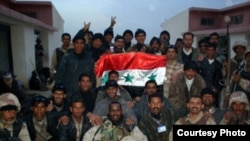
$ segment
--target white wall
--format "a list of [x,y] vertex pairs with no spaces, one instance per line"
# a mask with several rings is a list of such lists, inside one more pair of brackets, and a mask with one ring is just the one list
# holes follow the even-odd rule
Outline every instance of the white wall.
[[[14,72],[17,76],[17,80],[18,79],[23,82],[24,85],[27,89],[28,87],[28,83],[31,76],[31,73],[34,69],[33,65],[35,65],[35,49],[34,51],[35,40],[34,29],[31,27],[27,26],[15,25],[16,26],[11,26],[11,40],[12,48],[13,62]],[[32,60],[33,64],[32,66],[31,62]]]
[[53,27],[57,28],[55,32],[50,32],[48,33],[47,31],[47,35],[46,35],[48,39],[47,40],[47,47],[48,47],[46,51],[47,51],[47,54],[46,54],[48,58],[47,60],[44,60],[48,63],[45,65],[50,66],[51,64],[51,60],[53,52],[56,49],[54,48],[60,47],[62,43],[61,42],[61,35],[63,34],[64,30],[64,22],[62,18],[58,12],[55,8],[53,5],[52,19],[53,21]]
[[165,21],[162,25],[162,29],[165,30],[169,31],[169,32],[171,36],[170,43],[173,44],[174,44],[177,38],[182,38],[182,33],[186,32],[188,31],[189,19],[189,11],[188,9],[171,18]]

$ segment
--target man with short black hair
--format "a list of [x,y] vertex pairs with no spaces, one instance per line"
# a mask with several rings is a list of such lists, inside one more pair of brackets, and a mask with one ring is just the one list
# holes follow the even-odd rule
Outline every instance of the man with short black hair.
[[71,35],[68,33],[64,33],[61,35],[61,39],[62,43],[61,47],[56,48],[53,53],[52,55],[52,59],[50,68],[51,74],[51,78],[54,78],[54,74],[55,74],[59,66],[63,56],[67,53],[73,50],[73,47],[71,43]]
[[56,77],[55,82],[55,84],[62,84],[66,87],[67,93],[66,98],[70,103],[70,99],[73,93],[78,90],[78,81],[77,81],[80,74],[85,73],[89,74],[92,77],[93,81],[93,86],[95,86],[96,80],[95,82],[94,65],[94,59],[92,59],[92,53],[84,49],[85,47],[85,39],[81,36],[76,35],[73,39],[74,51],[69,53],[64,56],[59,66]]
[[60,124],[59,127],[59,137],[60,141],[82,141],[84,135],[91,127],[91,125],[88,118],[83,114],[85,110],[85,105],[82,99],[78,96],[73,96],[72,99],[70,107],[71,116],[70,114],[68,125]]
[[112,53],[125,53],[124,44],[124,38],[120,35],[116,35],[115,39],[114,48],[113,47],[114,50],[111,49],[113,48],[110,48]]
[[125,45],[124,48],[126,52],[128,48],[132,46],[132,42],[131,42],[133,38],[133,32],[130,30],[128,29],[123,32],[123,37]]
[[114,36],[113,28],[116,23],[116,17],[111,16],[113,17],[111,17],[110,26],[106,29],[105,30],[103,34],[104,36],[103,48],[104,46],[105,50],[110,50],[114,45],[112,42],[112,40]]
[[[120,85],[119,84],[118,92],[117,90],[117,95],[123,97],[124,100],[127,101],[132,101],[132,99],[129,93],[125,88]],[[100,86],[99,91],[98,89],[97,97],[95,101],[95,103],[96,103],[107,97],[106,93],[105,92],[105,86]],[[108,80],[115,80],[118,84],[119,76],[119,72],[114,70],[110,70],[112,71],[109,71],[108,76]]]
[[152,39],[150,41],[149,52],[148,53],[156,55],[160,55],[158,56],[162,55],[166,55],[164,54],[166,49],[161,49],[161,43],[160,39],[156,37],[152,37]]
[[32,114],[31,114],[24,118],[27,124],[31,140],[34,141],[57,141],[58,139],[58,131],[56,128],[58,119],[53,115],[51,115],[48,113],[46,113],[47,106],[49,105],[49,101],[46,97],[39,95],[35,96],[34,96],[31,101],[31,108]]
[[202,110],[204,106],[204,105],[200,96],[194,95],[190,97],[187,103],[187,106],[189,110],[189,114],[186,116],[181,118],[176,121],[175,125],[215,125],[216,123],[213,117],[211,116],[205,115]]
[[177,54],[177,50],[179,50],[174,46],[169,46],[166,50],[166,59],[167,57],[166,62],[166,70],[164,82],[163,91],[165,93],[163,93],[166,98],[168,98],[169,94],[169,89],[172,82],[174,82],[178,74],[179,73],[183,71],[183,64],[178,62],[176,59]]
[[135,115],[134,110],[132,108],[128,106],[128,102],[124,100],[124,98],[122,96],[118,96],[117,93],[119,87],[118,83],[114,80],[108,80],[105,84],[105,91],[107,95],[107,97],[96,103],[93,113],[103,117],[107,116],[108,112],[108,106],[111,102],[116,101],[120,102],[124,111],[124,115],[126,120],[130,121],[130,124],[133,124],[137,123],[137,119]]
[[[163,95],[162,93],[158,92],[158,88],[157,85],[157,84],[155,80],[148,80],[145,85],[144,92],[145,90],[145,92],[142,96],[139,102],[136,103],[134,109],[138,119],[139,121],[141,117],[142,117],[145,112],[149,112],[148,103],[148,99],[150,95],[157,93],[157,92],[162,95]],[[171,106],[167,98],[165,97],[163,97],[164,106],[162,107],[165,109],[171,108]]]
[[184,110],[164,109],[163,106],[164,104],[162,95],[157,93],[155,94],[149,95],[148,100],[148,106],[150,110],[150,112],[145,112],[141,119],[140,120],[139,124],[139,128],[147,137],[149,141],[169,141],[169,137],[170,129],[171,131],[173,125],[176,121],[178,119],[186,114],[186,111]]
[[222,70],[222,65],[218,60],[217,61],[215,57],[216,51],[216,44],[212,43],[208,43],[206,49],[206,54],[207,54],[203,61],[200,61],[198,62],[199,66],[199,71],[198,73],[202,76],[206,83],[206,86],[210,88],[216,93],[215,98],[215,103],[217,107],[219,105],[218,96],[221,90],[222,90],[222,86],[218,83],[223,79]]
[[194,34],[190,32],[185,32],[183,35],[184,46],[183,47],[178,49],[177,60],[179,62],[184,64],[184,65],[189,62],[192,61],[197,61],[198,59],[199,54],[199,50],[196,48],[192,47],[193,42]]
[[159,37],[161,44],[161,48],[159,49],[163,52],[165,52],[167,48],[170,44],[170,37],[171,37],[169,32],[167,30],[163,30],[160,34]]
[[72,97],[77,96],[81,97],[85,105],[86,110],[90,112],[94,112],[93,111],[95,104],[95,88],[92,87],[92,79],[90,75],[85,73],[83,73],[79,76],[78,81],[78,83],[79,89],[74,93]]
[[176,45],[174,46],[178,49],[183,47],[184,43],[182,38],[177,38],[174,45]]
[[184,72],[179,73],[179,74],[176,79],[176,81],[171,83],[169,91],[169,96],[168,98],[170,103],[173,108],[186,108],[186,103],[190,96],[193,95],[200,95],[201,90],[206,87],[206,83],[202,77],[197,73],[199,70],[197,63],[193,61],[190,62],[184,65]]
[[207,40],[203,38],[204,39],[200,39],[198,42],[198,43],[199,53],[200,51],[198,59],[200,61],[204,60],[204,59],[206,56],[206,52]]
[[133,140],[140,141],[147,141],[147,139],[145,135],[140,131],[136,125],[132,125],[128,124],[127,123],[126,119],[124,118],[123,111],[121,103],[117,102],[118,101],[114,101],[110,103],[108,108],[109,110],[107,117],[105,120],[103,125],[99,126],[95,126],[90,129],[85,135],[83,140],[85,141],[100,140],[109,141],[107,140],[122,141],[129,141]]
[[132,46],[127,49],[127,52],[148,52],[148,46],[144,44],[146,37],[146,32],[142,29],[137,29],[135,33],[135,38],[137,42],[136,44]]
[[205,88],[201,90],[201,94],[202,102],[204,105],[203,111],[204,113],[214,117],[214,118],[216,122],[216,124],[219,124],[223,116],[224,112],[225,111],[223,111],[214,105],[215,101],[215,97],[216,93],[209,88]]
[[47,112],[50,113],[50,114],[55,116],[58,120],[63,117],[68,115],[70,111],[69,110],[69,104],[67,100],[66,101],[66,96],[67,92],[66,87],[62,84],[58,84],[54,85],[54,86],[51,91],[52,93],[51,97],[51,101],[49,105],[48,104]]
[[227,57],[228,52],[227,50],[229,49],[225,48],[222,48],[224,47],[220,46],[219,42],[220,38],[219,34],[216,32],[214,32],[210,34],[208,39],[208,43],[216,44],[217,49],[216,52],[216,60],[218,60],[221,64]]

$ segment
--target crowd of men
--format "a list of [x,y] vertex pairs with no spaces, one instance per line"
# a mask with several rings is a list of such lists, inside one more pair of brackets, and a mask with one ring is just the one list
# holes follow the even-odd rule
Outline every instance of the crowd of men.
[[[182,38],[178,38],[173,46],[170,43],[170,33],[167,31],[162,31],[159,37],[153,37],[148,45],[145,43],[146,33],[143,29],[137,29],[134,34],[131,30],[125,30],[123,34],[114,36],[113,29],[116,20],[112,17],[110,26],[103,33],[94,33],[89,30],[90,23],[85,24],[73,38],[71,44],[71,35],[67,33],[63,33],[61,37],[62,46],[55,49],[52,57],[51,72],[51,77],[55,80],[51,90],[51,97],[47,97],[40,95],[35,95],[30,98],[25,97],[20,88],[13,88],[15,82],[12,77],[7,74],[3,75],[1,79],[1,85],[0,104],[0,140],[45,141],[131,141],[169,141],[173,140],[173,125],[250,125],[250,119],[249,103],[250,97],[250,51],[247,46],[247,41],[242,39],[235,42],[232,47],[236,55],[232,58],[227,58],[227,52],[220,52],[220,36],[216,33],[211,33],[208,38],[201,39],[198,43],[198,47],[194,47],[193,42],[194,38],[194,34],[190,32],[185,32]],[[162,56],[166,56],[166,78],[163,85],[158,84],[153,80],[148,80],[142,90],[136,90],[139,88],[129,88],[125,86],[119,85],[119,74],[118,70],[111,70],[108,74],[108,79],[104,86],[97,86],[98,83],[94,71],[96,63],[102,54],[125,53],[130,52],[142,52]],[[131,42],[134,37],[136,41],[135,45]]]

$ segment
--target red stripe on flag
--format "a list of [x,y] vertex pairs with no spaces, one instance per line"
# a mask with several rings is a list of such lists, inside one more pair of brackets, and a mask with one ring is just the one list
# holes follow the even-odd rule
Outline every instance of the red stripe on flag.
[[166,65],[166,57],[164,56],[159,56],[151,54],[139,52],[128,52],[130,53],[112,54],[106,54],[102,55],[96,64],[95,72],[98,78],[99,77],[100,77],[104,71],[109,70],[115,70],[120,71],[118,70],[137,69],[149,70],[160,67],[165,67]]

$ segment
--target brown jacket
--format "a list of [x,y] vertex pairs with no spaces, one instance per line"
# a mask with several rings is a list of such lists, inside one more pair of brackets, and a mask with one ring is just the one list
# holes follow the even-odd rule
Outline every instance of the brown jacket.
[[196,76],[194,78],[193,84],[192,84],[190,92],[188,92],[188,89],[186,83],[185,76],[184,72],[181,72],[177,77],[176,81],[171,84],[170,87],[169,92],[169,96],[168,98],[170,103],[173,108],[186,108],[186,103],[188,99],[188,95],[200,95],[201,90],[206,87],[206,84],[203,78],[198,74],[196,74]]

